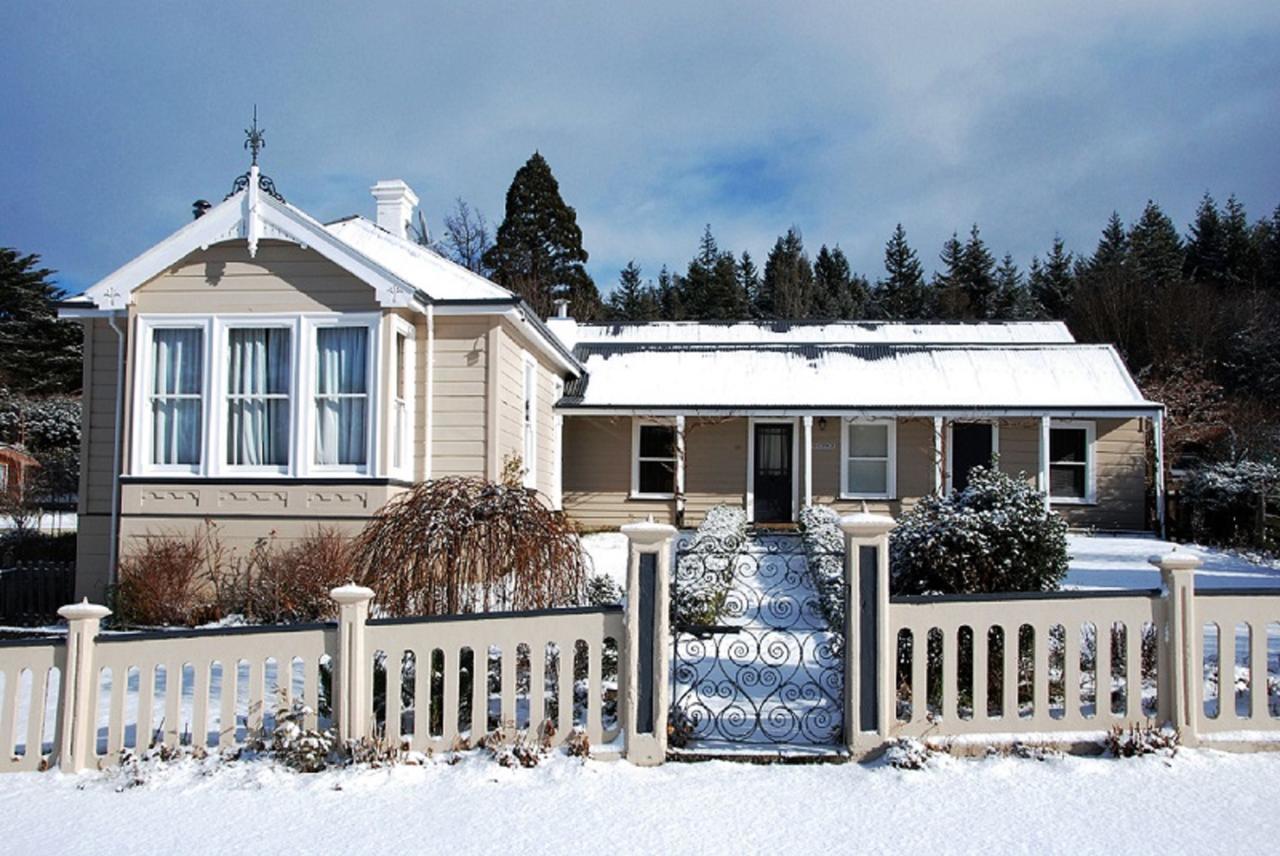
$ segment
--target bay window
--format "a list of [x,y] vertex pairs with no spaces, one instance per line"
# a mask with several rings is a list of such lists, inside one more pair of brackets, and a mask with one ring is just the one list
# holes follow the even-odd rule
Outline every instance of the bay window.
[[1095,427],[1093,422],[1077,422],[1053,421],[1050,426],[1049,459],[1049,492],[1052,503],[1091,503],[1095,501],[1093,454]]
[[843,498],[894,498],[896,489],[896,422],[892,420],[873,420],[851,419],[845,421],[842,439],[843,461],[841,494]]
[[285,471],[289,465],[291,440],[290,397],[292,354],[292,330],[286,327],[229,328],[227,335],[228,360],[226,426],[226,461],[229,466],[265,467]]
[[151,425],[149,463],[158,467],[198,469],[203,459],[204,377],[204,329],[200,327],[165,327],[152,330],[150,405]]
[[331,326],[316,329],[315,374],[315,415],[316,435],[314,464],[321,466],[364,466],[367,460],[369,401],[368,389],[369,331],[366,326]]

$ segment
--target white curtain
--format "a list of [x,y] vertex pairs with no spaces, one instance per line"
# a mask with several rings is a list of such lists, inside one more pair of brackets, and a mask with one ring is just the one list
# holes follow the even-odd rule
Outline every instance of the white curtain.
[[153,355],[152,406],[153,425],[152,462],[161,465],[199,465],[201,451],[203,330],[199,328],[162,328],[153,331]]
[[317,425],[316,463],[320,465],[363,465],[366,461],[368,327],[322,327],[317,330],[317,363],[316,386]]
[[287,466],[289,457],[289,397],[291,346],[291,330],[279,328],[244,328],[229,330],[228,411],[228,463],[234,465]]

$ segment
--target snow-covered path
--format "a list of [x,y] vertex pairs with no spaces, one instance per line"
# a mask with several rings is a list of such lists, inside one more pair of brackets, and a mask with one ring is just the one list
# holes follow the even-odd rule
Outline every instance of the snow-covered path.
[[13,774],[0,777],[0,801],[8,818],[0,852],[18,854],[282,853],[635,854],[693,852],[710,854],[791,853],[1135,853],[1270,852],[1280,834],[1280,817],[1274,810],[1275,783],[1280,780],[1280,754],[1232,755],[1187,751],[1174,758],[1121,761],[1099,758],[943,760],[938,768],[918,773],[854,765],[758,766],[714,762],[641,769],[622,762],[582,762],[560,757],[531,770],[502,768],[475,753],[459,764],[300,775],[254,761],[203,775],[193,764],[182,765],[139,786],[116,793],[121,778],[101,775]]

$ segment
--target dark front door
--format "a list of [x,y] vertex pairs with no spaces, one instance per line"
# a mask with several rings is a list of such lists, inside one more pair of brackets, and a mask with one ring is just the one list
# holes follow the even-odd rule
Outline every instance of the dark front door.
[[754,427],[754,522],[761,523],[791,522],[792,518],[792,493],[793,475],[792,448],[793,426],[789,424],[759,424]]
[[954,423],[952,427],[952,489],[958,492],[968,486],[970,471],[976,466],[987,466],[991,464],[993,451],[992,436],[993,426],[987,423]]

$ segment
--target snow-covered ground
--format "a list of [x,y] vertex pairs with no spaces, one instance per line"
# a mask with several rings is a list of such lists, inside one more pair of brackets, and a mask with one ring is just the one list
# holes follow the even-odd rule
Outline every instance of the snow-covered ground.
[[1125,761],[1101,758],[938,760],[934,769],[913,772],[857,765],[757,766],[713,762],[640,769],[623,762],[585,762],[558,756],[533,769],[506,769],[474,752],[460,763],[300,774],[263,762],[236,763],[212,770],[189,761],[173,765],[132,788],[121,774],[24,773],[0,776],[0,802],[9,818],[0,848],[5,853],[374,853],[725,853],[1053,853],[1270,852],[1280,834],[1280,817],[1274,810],[1275,783],[1280,780],[1280,754],[1233,755],[1185,750],[1171,759],[1151,757]]
[[[33,521],[32,525],[41,531],[53,534],[76,531],[78,522],[77,512],[72,511],[41,512],[37,521]],[[0,517],[0,530],[9,529],[15,527],[12,518],[6,517]]]
[[[1098,589],[1155,588],[1160,585],[1158,570],[1147,562],[1149,556],[1174,549],[1194,551],[1204,558],[1204,564],[1197,576],[1197,584],[1204,587],[1235,588],[1280,587],[1280,561],[1218,548],[1176,544],[1153,537],[1069,534],[1068,541],[1070,568],[1064,587],[1074,589]],[[621,585],[625,582],[627,543],[624,535],[614,532],[583,536],[583,544],[597,572],[607,574]]]

